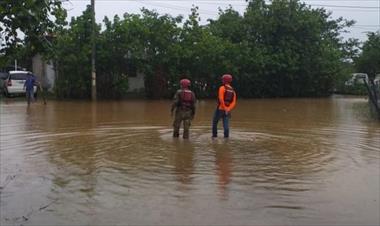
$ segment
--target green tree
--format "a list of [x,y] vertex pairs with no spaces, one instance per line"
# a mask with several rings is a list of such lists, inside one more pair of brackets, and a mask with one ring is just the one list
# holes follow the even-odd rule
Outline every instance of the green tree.
[[[72,18],[69,29],[64,29],[58,34],[53,46],[54,50],[54,55],[57,60],[59,75],[56,82],[56,94],[62,98],[89,98],[91,89],[90,79],[91,69],[91,12],[90,6],[89,5],[80,17]],[[100,26],[98,26],[97,31],[100,31]]]
[[[313,9],[295,0],[277,0],[267,3],[263,0],[250,0],[245,13],[241,15],[230,7],[219,12],[219,17],[215,20],[210,20],[208,25],[199,25],[198,7],[193,7],[188,18],[182,23],[182,17],[173,17],[169,15],[160,15],[154,11],[142,9],[141,14],[125,14],[122,19],[116,16],[111,20],[104,18],[105,29],[101,31],[98,26],[97,55],[97,64],[98,94],[105,98],[116,98],[125,96],[128,86],[128,77],[133,75],[131,68],[145,74],[145,92],[149,98],[171,97],[178,87],[178,81],[184,77],[192,79],[192,86],[198,97],[210,97],[215,96],[217,88],[220,83],[220,76],[225,73],[234,74],[234,86],[241,97],[323,96],[331,94],[336,82],[345,71],[348,60],[356,57],[355,48],[357,42],[353,40],[343,41],[340,35],[346,27],[354,23],[341,18],[334,20],[330,18],[330,14],[323,9]],[[88,9],[82,16],[73,19],[68,28],[57,29],[57,38],[53,40],[54,56],[59,66],[59,97],[88,97],[90,88],[90,15]]]
[[144,50],[145,54],[144,60],[145,64],[142,68],[145,75],[145,88],[148,97],[153,98],[169,97],[171,93],[169,84],[171,84],[172,79],[177,73],[177,67],[181,52],[180,46],[177,45],[180,41],[180,30],[177,24],[182,21],[182,17],[176,17],[174,18],[168,15],[159,16],[157,12],[142,9],[142,22],[145,28]]
[[243,19],[245,34],[243,40],[247,40],[248,55],[252,60],[241,73],[244,77],[243,82],[239,87],[244,87],[248,82],[254,91],[250,93],[242,92],[249,96],[316,96],[329,95],[332,90],[335,76],[340,73],[343,43],[340,34],[345,26],[350,26],[352,22],[341,19],[334,20],[330,19],[330,14],[323,9],[313,9],[297,1],[274,0],[269,4],[262,0],[253,0],[249,3]]
[[5,42],[1,42],[0,51],[1,58],[0,62],[3,66],[11,60],[9,56],[14,56],[20,47],[21,46],[25,46],[29,52],[28,56],[38,52],[42,52],[46,49],[47,41],[46,37],[55,32],[56,26],[65,25],[66,11],[62,8],[61,1],[57,0],[25,0],[21,1],[7,0],[2,0],[0,3],[0,30],[1,38]]
[[380,31],[376,32],[374,32],[368,33],[368,39],[364,44],[362,48],[362,52],[361,53],[356,61],[356,67],[358,72],[367,73],[369,77],[373,79],[376,75],[376,74],[380,74]]

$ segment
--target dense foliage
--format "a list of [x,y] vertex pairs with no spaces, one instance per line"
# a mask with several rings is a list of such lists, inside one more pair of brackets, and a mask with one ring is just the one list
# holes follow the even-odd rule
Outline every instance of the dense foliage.
[[[145,94],[151,98],[171,97],[178,87],[178,81],[185,76],[192,80],[192,86],[198,97],[210,97],[214,96],[222,74],[231,73],[234,77],[234,84],[240,97],[254,97],[325,96],[331,94],[336,80],[345,72],[344,62],[351,52],[346,50],[351,43],[343,42],[340,35],[353,22],[340,19],[334,20],[330,18],[330,14],[323,9],[313,9],[297,1],[277,0],[267,3],[263,0],[251,0],[242,16],[232,8],[220,10],[218,19],[209,21],[208,25],[199,25],[198,7],[193,8],[188,18],[184,22],[182,17],[173,17],[169,15],[161,15],[143,8],[140,14],[125,14],[122,18],[115,16],[111,21],[108,17],[104,19],[105,28],[97,27],[96,55],[98,95],[104,98],[115,98],[124,96],[128,88],[128,77],[135,75],[136,71],[145,75]],[[72,19],[70,25],[64,29],[57,30],[53,45],[54,51],[50,51],[48,55],[55,60],[59,73],[56,93],[61,97],[76,97],[81,98],[90,96],[91,18],[88,8],[82,16]]]
[[[56,84],[56,93],[58,97],[67,98],[87,98],[91,92],[91,82],[90,78],[91,70],[91,32],[92,32],[90,7],[88,7],[86,11],[80,16],[76,18],[72,18],[68,29],[62,29],[57,37],[53,42],[54,50],[51,54],[55,59],[55,65],[57,68],[58,74]],[[98,32],[101,27],[97,27]]]
[[370,78],[375,78],[376,74],[380,74],[380,31],[376,33],[369,33],[368,35],[368,39],[364,44],[362,48],[362,51],[359,57],[357,58],[356,63],[357,69],[358,71],[363,73],[367,73]]
[[336,82],[337,92],[347,94],[362,95],[366,95],[368,92],[367,88],[360,78],[359,80],[353,78],[353,73],[366,73],[369,78],[369,84],[376,76],[380,76],[380,32],[375,33],[371,32],[368,35],[368,40],[364,42],[361,48],[355,48],[356,50],[361,49],[361,51],[355,51],[351,58],[354,60],[354,64],[346,64],[344,68],[346,71],[345,76],[343,76]]
[[16,58],[29,57],[38,52],[44,52],[47,47],[49,41],[47,37],[56,31],[57,28],[65,24],[66,12],[62,7],[62,2],[59,0],[24,0],[20,1],[10,0],[0,0],[0,35],[1,40],[0,45],[0,67],[6,66],[11,63]]

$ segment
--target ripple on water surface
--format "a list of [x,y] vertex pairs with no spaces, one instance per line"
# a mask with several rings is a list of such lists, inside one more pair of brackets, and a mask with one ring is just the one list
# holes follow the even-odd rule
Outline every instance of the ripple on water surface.
[[[199,121],[195,120],[192,126],[189,140],[172,138],[172,128],[163,122],[143,121],[150,118],[146,110],[141,110],[140,114],[124,116],[131,109],[114,104],[112,108],[121,109],[118,114],[103,115],[106,110],[98,109],[94,114],[92,105],[84,106],[69,103],[76,119],[64,116],[71,112],[49,105],[44,109],[40,106],[32,106],[31,113],[16,111],[7,105],[1,115],[1,187],[1,208],[8,220],[1,218],[2,223],[22,223],[22,216],[29,216],[29,210],[44,207],[38,216],[30,217],[32,223],[52,222],[94,224],[119,224],[125,222],[140,224],[153,224],[159,222],[163,224],[248,224],[255,222],[263,224],[327,224],[329,219],[337,219],[336,223],[378,223],[379,199],[375,198],[378,193],[380,130],[378,126],[341,118],[329,122],[333,116],[325,109],[324,114],[331,116],[325,118],[314,115],[313,111],[303,112],[305,117],[291,118],[288,110],[274,120],[264,117],[259,110],[251,112],[252,120],[238,117],[246,112],[237,112],[232,121],[230,138],[211,139],[211,129],[207,121],[200,110]],[[142,219],[140,214],[147,210],[153,214]],[[151,116],[162,117],[160,107]],[[121,121],[128,116],[137,121]],[[303,121],[312,118],[319,120]],[[221,128],[217,133],[223,135]],[[108,105],[103,109],[112,109]]]

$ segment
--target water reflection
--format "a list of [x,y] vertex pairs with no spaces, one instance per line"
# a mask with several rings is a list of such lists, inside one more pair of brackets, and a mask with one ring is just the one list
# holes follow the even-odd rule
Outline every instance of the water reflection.
[[216,169],[218,177],[218,184],[220,195],[223,199],[228,199],[228,186],[231,180],[232,172],[232,161],[230,145],[227,139],[220,145],[215,142],[213,143],[213,147],[215,151],[215,159]]
[[[175,173],[176,177],[179,183],[183,185],[189,185],[192,183],[194,170],[194,147],[192,143],[190,141],[186,140],[172,139],[174,140],[173,145],[175,146],[174,155],[175,167],[174,165]],[[179,189],[185,189],[189,187],[184,186],[186,187],[182,187]]]

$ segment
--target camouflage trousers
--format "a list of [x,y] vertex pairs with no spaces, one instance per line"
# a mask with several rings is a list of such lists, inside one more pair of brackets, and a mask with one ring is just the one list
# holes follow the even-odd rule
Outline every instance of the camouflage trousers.
[[189,130],[191,123],[192,118],[193,118],[191,110],[182,110],[180,109],[176,111],[174,120],[173,125],[174,130],[173,131],[173,137],[179,137],[179,132],[182,121],[183,123],[183,137],[184,139],[188,139],[189,137]]

